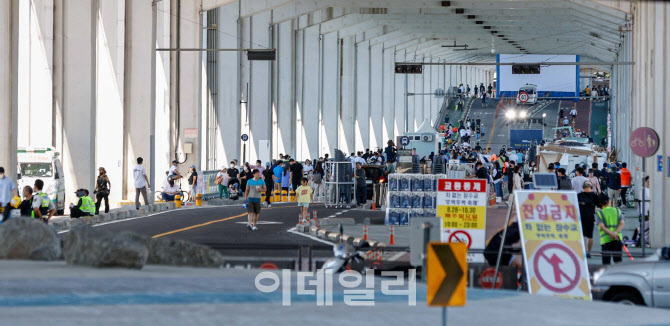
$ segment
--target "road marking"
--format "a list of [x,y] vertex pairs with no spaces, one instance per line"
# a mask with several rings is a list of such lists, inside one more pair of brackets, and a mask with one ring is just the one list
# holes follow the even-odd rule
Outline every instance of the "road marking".
[[[283,222],[269,221],[258,221],[257,224],[260,225],[273,225],[284,224]],[[235,222],[238,224],[246,224],[249,222]]]
[[399,252],[397,253],[388,259],[388,261],[395,261],[407,253],[405,252]]
[[[171,212],[173,212],[176,210],[169,210],[165,211],[152,214],[125,219],[106,222],[101,223],[93,225],[92,226],[92,227],[96,227],[123,222],[125,222],[140,219],[159,215],[164,214]],[[180,211],[196,209],[201,209],[201,207],[189,207],[191,208],[181,208]],[[63,230],[56,233],[60,234],[69,232],[71,230],[67,229],[69,230]],[[203,208],[216,208],[214,207],[202,207]],[[218,207],[222,207],[220,206],[215,206]]]
[[247,214],[249,213],[244,213],[242,214],[236,215],[234,216],[208,222],[191,226],[189,227],[179,229],[156,235],[155,235],[151,238],[156,238],[164,236],[193,229],[197,228],[220,222],[222,222],[249,215]]
[[315,241],[331,245],[335,245],[333,243],[319,238],[315,236],[296,231],[295,228],[296,227],[290,228],[292,229],[287,230],[287,232],[309,238]]

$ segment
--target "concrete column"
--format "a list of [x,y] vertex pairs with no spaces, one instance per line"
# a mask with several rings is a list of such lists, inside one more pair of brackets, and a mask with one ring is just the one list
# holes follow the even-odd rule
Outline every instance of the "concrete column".
[[383,55],[383,91],[382,95],[383,113],[383,126],[382,130],[383,132],[380,146],[385,147],[387,140],[394,139],[398,132],[396,129],[395,121],[396,117],[395,112],[395,103],[396,105],[395,96],[395,74],[394,65],[395,61],[393,49],[385,49]]
[[[261,159],[264,163],[270,160],[270,152],[259,147],[268,145],[272,139],[271,130],[272,113],[271,108],[271,75],[272,61],[253,61],[249,62],[250,68],[250,82],[249,111],[250,131],[248,145],[248,161],[254,164],[257,159]],[[271,12],[269,11],[253,16],[250,23],[251,44],[250,48],[259,49],[263,49],[272,48],[271,23]],[[316,124],[313,123],[315,129],[318,129]]]
[[356,150],[355,143],[355,134],[354,121],[356,116],[355,105],[355,68],[355,60],[356,54],[354,37],[346,37],[342,39],[341,52],[341,77],[340,88],[341,92],[340,96],[341,100],[340,124],[339,141],[340,149],[348,155]]
[[340,101],[339,92],[340,70],[340,49],[339,40],[336,32],[322,35],[323,50],[322,51],[322,101],[322,121],[320,128],[322,131],[321,145],[319,155],[322,156],[327,153],[332,157],[335,148],[339,148],[338,137],[339,128],[335,127],[339,119]]
[[[298,30],[293,33],[294,41],[294,54],[293,58],[294,70],[294,102],[292,105],[295,123],[295,138],[292,140],[295,144],[295,152],[287,153],[296,158],[298,154],[303,152],[303,148],[306,147],[305,140],[305,135],[302,122],[305,108],[304,107],[304,76],[305,72],[304,61],[304,38],[305,30]],[[300,28],[302,20],[298,19],[294,21],[295,27]]]
[[[430,100],[430,105],[427,110],[426,118],[430,119],[431,125],[435,122],[437,114],[440,108],[442,98],[437,98],[433,95],[429,96]],[[434,93],[437,88],[442,88],[440,80],[440,72],[443,68],[443,66],[431,66],[430,84],[429,91],[430,93]],[[433,62],[437,62],[437,60],[430,60]]]
[[96,65],[96,41],[98,1],[82,0],[63,0],[62,20],[63,28],[63,82],[63,100],[62,104],[63,120],[63,163],[65,174],[66,194],[70,194],[78,188],[93,189],[96,172],[95,163],[96,118],[96,90],[97,86]]
[[[394,88],[393,92],[394,100],[394,110],[393,131],[392,135],[398,136],[399,135],[403,135],[405,131],[405,106],[406,102],[405,89],[407,74],[396,74],[393,71]],[[388,52],[393,52],[395,60],[394,62],[401,62],[405,60],[405,54],[397,52],[393,49],[389,49]],[[396,138],[392,138],[393,142],[396,143]]]
[[[411,126],[410,131],[415,132],[424,119],[424,95],[417,95],[410,97],[410,102],[414,103],[413,110],[413,119],[410,119],[412,128]],[[416,74],[412,75],[414,82],[411,87],[413,93],[424,93],[424,80],[429,80],[423,76],[427,76],[427,70],[425,66],[422,74]],[[423,58],[416,58],[420,61],[423,61]]]
[[[126,132],[139,133],[143,132],[148,136],[148,128],[149,116],[143,116],[128,120],[129,124],[124,123],[125,47],[125,22],[126,13],[133,17],[143,14],[139,9],[130,8],[127,12],[125,0],[108,0],[99,2],[99,7],[97,11],[97,62],[96,127],[96,165],[106,168],[113,190],[110,194],[110,201],[117,202],[128,196],[122,191],[124,182],[131,185],[128,189],[134,194],[134,188],[132,174],[124,174],[124,143],[124,126],[128,128]],[[131,93],[139,91],[151,92],[151,87],[131,87]],[[148,29],[146,26],[142,29],[151,32],[151,18],[147,22],[144,16],[144,24],[149,24]],[[131,110],[131,105],[129,112],[138,113],[150,111],[138,109]],[[135,29],[136,33],[127,34],[137,38],[142,34]],[[129,60],[139,60],[133,56],[129,56]],[[148,150],[142,155],[148,158]],[[144,71],[142,75],[151,76]],[[143,67],[151,67],[144,63]],[[134,71],[138,76],[140,71]],[[148,137],[143,142],[148,143]],[[131,47],[131,51],[137,48]]]
[[370,48],[370,111],[369,115],[370,127],[370,138],[368,148],[372,150],[378,147],[384,148],[383,131],[383,99],[384,75],[384,58],[383,43]]
[[278,157],[278,154],[295,153],[295,137],[296,132],[295,123],[295,105],[294,88],[295,84],[294,75],[294,61],[295,50],[293,25],[293,21],[287,21],[280,24],[276,25],[278,29],[277,34],[277,71],[275,79],[277,84],[277,126],[274,132],[273,151],[274,157]]
[[356,126],[355,133],[356,140],[355,145],[355,149],[359,151],[364,150],[370,146],[370,125],[369,123],[370,115],[370,49],[368,43],[361,43],[356,46],[356,54],[355,75],[356,77],[355,88],[356,117],[355,122]]
[[320,105],[320,42],[319,25],[303,29],[302,60],[302,88],[301,127],[304,136],[296,140],[301,143],[301,150],[295,154],[298,160],[312,159],[319,156],[319,142],[320,130],[319,132],[321,106]]
[[[233,52],[218,52],[217,56],[218,82],[218,98],[217,117],[218,121],[217,146],[217,164],[228,166],[233,159],[241,157],[240,146],[240,92],[239,60],[243,58],[245,53]],[[239,2],[234,2],[218,8],[217,41],[218,46],[222,48],[238,48],[239,42],[237,37],[238,33]],[[281,49],[278,53],[281,59]]]
[[19,110],[19,128],[22,132],[18,136],[18,146],[47,147],[52,146],[52,133],[48,132],[52,127],[52,112],[53,98],[52,94],[53,54],[54,0],[31,0],[29,1],[20,1],[20,20],[19,53],[19,106],[23,109]]
[[16,69],[18,66],[19,4],[18,0],[0,1],[0,116],[4,117],[0,122],[0,139],[4,139],[0,143],[0,166],[4,167],[6,175],[10,177],[14,180],[16,176],[16,163],[18,112],[18,75]]
[[[171,80],[172,76],[171,63],[175,53],[162,51],[156,53],[155,98],[155,104],[156,108],[155,115],[155,162],[151,162],[155,169],[155,175],[149,175],[153,191],[161,188],[165,176],[164,172],[170,164],[173,158],[173,149],[171,139]],[[171,9],[171,1],[163,0],[156,4],[157,8],[156,13],[156,48],[169,48],[171,45],[171,22],[172,18]],[[151,165],[145,163],[144,166],[149,174]],[[143,157],[146,161],[150,157]],[[133,160],[131,156],[128,161]]]

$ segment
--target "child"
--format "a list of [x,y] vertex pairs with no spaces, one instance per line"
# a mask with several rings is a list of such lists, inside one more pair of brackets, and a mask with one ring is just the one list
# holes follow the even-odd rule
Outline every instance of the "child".
[[309,203],[312,202],[313,196],[313,192],[312,188],[308,186],[308,180],[305,176],[301,180],[301,186],[298,187],[296,191],[298,207],[301,207],[301,215],[303,219],[303,223],[306,223],[306,218],[308,211]]

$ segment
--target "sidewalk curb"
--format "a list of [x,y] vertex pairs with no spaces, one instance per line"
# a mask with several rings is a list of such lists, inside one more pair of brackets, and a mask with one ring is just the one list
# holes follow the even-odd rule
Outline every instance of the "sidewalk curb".
[[161,212],[176,208],[174,202],[169,202],[165,203],[159,203],[142,206],[139,210],[131,209],[124,209],[87,217],[65,219],[48,224],[57,231],[64,231],[82,225],[91,225],[137,217],[143,214],[158,212]]

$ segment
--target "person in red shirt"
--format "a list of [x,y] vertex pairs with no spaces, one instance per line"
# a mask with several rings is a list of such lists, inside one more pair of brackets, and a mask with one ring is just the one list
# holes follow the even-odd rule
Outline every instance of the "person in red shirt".
[[626,196],[626,194],[631,183],[631,174],[629,170],[627,168],[627,162],[626,164],[625,162],[621,164],[622,167],[620,171],[621,183],[621,188],[620,193],[621,199],[621,203],[625,206],[627,205]]

